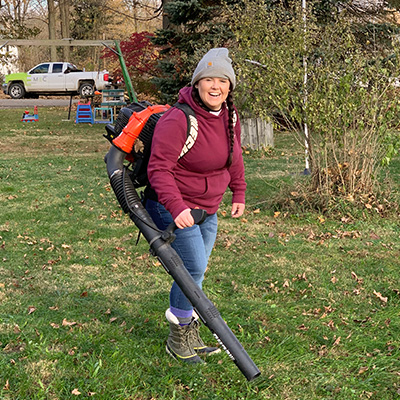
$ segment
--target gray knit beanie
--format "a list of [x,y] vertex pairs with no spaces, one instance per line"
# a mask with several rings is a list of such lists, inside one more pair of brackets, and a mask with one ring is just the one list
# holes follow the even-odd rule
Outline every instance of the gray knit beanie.
[[229,57],[229,52],[227,48],[215,48],[208,51],[203,57],[198,64],[193,74],[191,82],[192,86],[202,78],[224,78],[229,79],[232,85],[232,91],[236,85],[236,80],[234,71],[232,67],[232,61]]

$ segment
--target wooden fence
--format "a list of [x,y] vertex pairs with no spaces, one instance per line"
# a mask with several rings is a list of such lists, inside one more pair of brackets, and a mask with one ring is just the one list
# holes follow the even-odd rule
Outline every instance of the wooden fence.
[[242,145],[251,149],[255,150],[274,146],[273,127],[271,123],[260,119],[242,119],[241,122],[241,139]]

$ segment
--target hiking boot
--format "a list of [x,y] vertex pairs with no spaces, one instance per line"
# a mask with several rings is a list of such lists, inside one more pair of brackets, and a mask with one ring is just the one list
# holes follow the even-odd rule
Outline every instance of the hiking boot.
[[200,336],[199,331],[201,324],[198,317],[197,313],[193,310],[193,315],[191,323],[189,325],[191,329],[191,340],[192,346],[194,350],[197,354],[202,354],[207,356],[219,353],[221,349],[217,347],[210,347],[206,346]]
[[197,354],[193,348],[192,343],[192,337],[193,337],[191,324],[182,326],[179,325],[179,321],[176,316],[171,313],[168,308],[165,315],[170,324],[170,332],[167,340],[166,349],[167,353],[169,354],[174,358],[190,364],[200,364],[204,362]]

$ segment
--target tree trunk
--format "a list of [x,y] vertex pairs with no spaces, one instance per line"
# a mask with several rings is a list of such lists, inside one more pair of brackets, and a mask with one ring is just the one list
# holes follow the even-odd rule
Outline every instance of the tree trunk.
[[162,15],[162,29],[171,29],[171,24],[168,15],[165,11],[165,5],[170,2],[172,1],[170,0],[163,0],[162,3],[163,10]]
[[[48,21],[49,39],[52,40],[52,39],[56,39],[56,20],[55,5],[54,0],[48,0],[48,13],[49,11]],[[50,61],[57,61],[57,51],[56,46],[51,46],[50,49]]]
[[[70,8],[70,0],[59,0],[60,11],[61,23],[61,28],[62,38],[65,39],[70,38],[70,28],[69,24]],[[64,61],[63,59],[64,62],[69,62],[70,60],[70,49],[71,49],[68,45],[63,48]]]

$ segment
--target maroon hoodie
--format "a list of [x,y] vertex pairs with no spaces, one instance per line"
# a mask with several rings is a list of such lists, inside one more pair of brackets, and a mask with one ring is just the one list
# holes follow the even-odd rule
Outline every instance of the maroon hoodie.
[[217,116],[205,110],[196,104],[192,97],[192,87],[184,87],[179,94],[179,102],[189,104],[195,112],[199,127],[197,140],[192,148],[183,157],[179,159],[187,134],[187,122],[186,117],[182,111],[176,108],[172,108],[163,115],[156,126],[153,138],[151,155],[148,167],[148,176],[151,185],[158,195],[158,201],[166,207],[174,219],[184,210],[188,208],[199,208],[204,209],[210,214],[216,213],[228,185],[233,194],[232,203],[245,203],[245,194],[246,186],[240,139],[240,124],[238,119],[235,128],[235,138],[233,162],[229,168],[226,167],[230,149],[230,145],[228,125],[228,109],[223,103],[221,113]]

